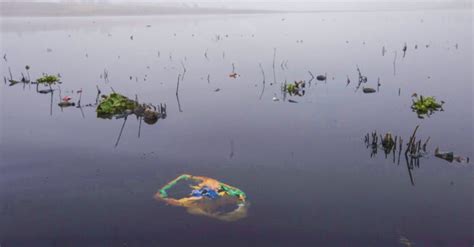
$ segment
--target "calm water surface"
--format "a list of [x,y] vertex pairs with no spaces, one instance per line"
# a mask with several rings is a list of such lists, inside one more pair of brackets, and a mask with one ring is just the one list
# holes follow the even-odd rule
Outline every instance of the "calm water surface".
[[[59,109],[59,89],[52,95],[35,93],[35,85],[1,85],[0,178],[0,243],[2,247],[19,246],[403,246],[407,240],[415,246],[471,246],[474,242],[473,172],[472,163],[450,163],[432,156],[435,147],[464,156],[473,157],[473,67],[472,10],[423,11],[212,16],[41,18],[1,18],[1,60],[2,76],[9,77],[9,68],[17,80],[27,64],[33,80],[43,73],[62,75],[61,94],[78,99],[76,91],[82,89],[82,105],[95,102],[97,85],[105,95],[113,90],[144,102],[167,104],[168,117],[153,125],[143,124],[138,138],[139,122],[132,118],[127,121],[118,147],[113,147],[124,120],[98,120],[93,107]],[[182,173],[211,177],[240,188],[247,193],[250,206],[247,218],[231,223],[189,214],[182,208],[176,208],[155,200],[153,196],[160,187]],[[428,155],[420,160],[420,166],[409,171],[404,160],[399,164],[380,152],[373,159],[363,141],[364,134],[374,131],[402,136],[406,141],[419,124],[418,138],[430,138]],[[411,110],[411,96],[414,92],[446,101],[443,111],[421,121]],[[297,80],[307,80],[305,96],[282,97],[281,84]],[[357,65],[368,80],[366,86],[377,88],[378,78],[381,84],[377,93],[365,94],[357,86]],[[179,106],[176,95],[177,78],[185,66],[186,71],[179,90]],[[327,81],[312,80],[309,70],[314,76],[327,74]],[[231,79],[232,63],[240,77]],[[404,58],[402,50],[405,43],[408,49]],[[104,70],[108,72],[108,82],[103,79]],[[263,80],[259,63],[264,70],[265,84]]]

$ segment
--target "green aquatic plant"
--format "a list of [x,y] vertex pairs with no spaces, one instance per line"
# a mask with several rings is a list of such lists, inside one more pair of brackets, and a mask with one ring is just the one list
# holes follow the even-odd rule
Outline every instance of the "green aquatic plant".
[[303,96],[304,94],[305,82],[303,81],[296,81],[293,83],[285,84],[283,88],[283,91],[287,92],[288,94],[293,95]]
[[416,112],[419,118],[424,118],[424,116],[428,116],[432,115],[435,111],[438,111],[443,110],[442,107],[444,103],[443,101],[437,102],[436,98],[431,96],[427,97],[423,97],[422,95],[418,96],[417,94],[412,95],[417,99],[415,101],[414,99],[411,107],[414,112]]
[[55,84],[60,82],[60,80],[58,76],[52,75],[45,75],[42,77],[37,79],[37,83],[40,84],[54,85]]
[[298,91],[298,87],[294,84],[287,84],[285,88],[285,91],[291,94],[299,92]]
[[111,118],[116,115],[124,114],[128,111],[132,112],[135,108],[137,106],[137,102],[134,101],[120,94],[116,93],[112,93],[107,96],[102,96],[103,98],[97,107],[96,111],[97,113],[97,117],[102,118]]

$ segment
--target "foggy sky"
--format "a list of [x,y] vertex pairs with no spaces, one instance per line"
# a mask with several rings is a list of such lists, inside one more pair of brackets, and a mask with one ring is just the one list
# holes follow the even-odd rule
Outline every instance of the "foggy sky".
[[[75,3],[128,3],[132,4],[149,3],[155,3],[170,6],[195,7],[228,8],[226,9],[246,9],[279,10],[309,10],[330,9],[349,8],[353,9],[359,6],[364,9],[373,5],[381,6],[386,5],[392,7],[399,7],[403,8],[415,4],[435,4],[458,3],[465,3],[471,1],[471,0],[391,0],[383,0],[379,1],[373,0],[295,0],[215,0],[0,0],[0,2],[52,2]],[[472,3],[468,4],[472,7]]]

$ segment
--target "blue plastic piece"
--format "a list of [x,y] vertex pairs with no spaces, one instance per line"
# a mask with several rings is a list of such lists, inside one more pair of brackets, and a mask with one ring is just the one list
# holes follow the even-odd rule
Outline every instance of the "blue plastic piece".
[[214,190],[211,189],[207,187],[204,187],[198,190],[194,190],[191,192],[191,196],[196,197],[207,197],[211,199],[215,199],[219,197],[218,193]]

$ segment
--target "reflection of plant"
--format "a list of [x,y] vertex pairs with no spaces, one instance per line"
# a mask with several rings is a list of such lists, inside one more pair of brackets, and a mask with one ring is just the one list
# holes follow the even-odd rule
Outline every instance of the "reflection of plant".
[[43,84],[52,85],[60,82],[59,77],[54,75],[44,75],[44,76],[36,80],[38,84]]
[[429,116],[433,114],[436,111],[442,110],[442,106],[444,102],[442,100],[439,104],[434,97],[424,97],[420,95],[419,98],[416,94],[412,95],[417,98],[416,99],[415,101],[414,99],[411,107],[413,111],[417,113],[419,118],[424,118],[423,114],[424,115]]
[[98,117],[103,118],[111,118],[116,115],[124,114],[127,110],[132,111],[134,110],[137,104],[136,102],[124,96],[117,93],[113,93],[107,96],[103,96],[103,99],[98,106],[96,110]]

